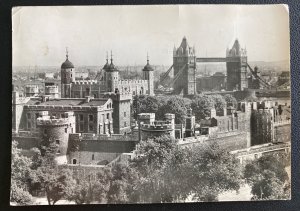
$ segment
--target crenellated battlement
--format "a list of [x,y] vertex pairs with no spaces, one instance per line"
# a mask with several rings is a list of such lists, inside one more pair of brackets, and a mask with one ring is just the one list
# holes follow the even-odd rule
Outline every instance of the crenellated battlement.
[[73,84],[78,85],[85,85],[83,84],[88,85],[95,85],[100,83],[96,80],[77,80],[73,82]]
[[117,86],[118,85],[136,85],[134,84],[139,85],[146,85],[148,84],[148,80],[120,80],[115,82]]
[[69,138],[73,140],[90,141],[138,141],[133,136],[120,134],[110,134],[110,135],[90,133],[72,133],[74,134],[69,134]]
[[167,121],[155,121],[151,124],[143,124],[142,122],[140,126],[141,130],[145,130],[149,131],[153,130],[154,131],[164,131],[173,130],[173,124],[171,122]]
[[[45,117],[41,117],[37,118],[37,125],[42,126],[49,125],[53,125],[57,126],[62,125],[68,125],[72,122],[69,117],[67,118],[53,118],[53,119],[48,116],[43,116]],[[74,115],[73,118],[75,118]]]
[[35,110],[51,110],[53,109],[65,111],[66,110],[74,110],[91,111],[97,111],[98,109],[107,108],[104,106],[77,106],[59,105],[25,105],[24,108],[30,110],[30,109]]

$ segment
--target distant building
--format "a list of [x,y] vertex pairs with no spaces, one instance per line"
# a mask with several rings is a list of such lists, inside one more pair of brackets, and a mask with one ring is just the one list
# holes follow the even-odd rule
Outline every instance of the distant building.
[[125,93],[129,92],[133,95],[154,95],[154,80],[153,69],[149,63],[149,59],[147,59],[147,63],[143,70],[143,80],[123,80],[119,79],[119,71],[113,63],[112,57],[109,65],[108,61],[108,57],[106,63],[103,68],[104,73],[103,77],[96,78],[96,80],[76,80],[76,74],[74,65],[69,61],[67,53],[66,57],[66,61],[61,65],[61,94],[62,98],[83,98],[87,96],[92,96],[97,99],[102,93],[107,92],[114,92]]
[[290,81],[290,72],[288,71],[284,71],[279,75],[278,80],[278,86],[280,86],[286,83],[289,83]]
[[216,72],[214,75],[210,76],[206,76],[198,77],[196,80],[197,86],[197,90],[198,92],[203,91],[218,91],[225,90],[226,88],[226,77],[224,73],[220,72]]

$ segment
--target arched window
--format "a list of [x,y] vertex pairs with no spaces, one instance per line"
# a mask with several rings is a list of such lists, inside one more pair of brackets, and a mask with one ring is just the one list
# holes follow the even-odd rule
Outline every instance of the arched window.
[[92,154],[92,160],[94,160],[94,154]]
[[73,159],[72,162],[72,164],[77,164],[77,160],[75,159]]

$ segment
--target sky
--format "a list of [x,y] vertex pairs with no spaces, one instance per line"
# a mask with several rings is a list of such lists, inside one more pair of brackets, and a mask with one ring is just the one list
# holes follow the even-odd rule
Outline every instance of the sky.
[[129,65],[142,65],[146,64],[147,52],[149,55],[150,63],[156,65],[171,65],[174,46],[178,47],[185,35],[189,44],[195,47],[197,57],[225,57],[227,47],[231,47],[237,37],[242,47],[246,47],[249,61],[274,61],[289,60],[289,25],[288,8],[283,5],[172,5],[148,6],[99,6],[17,7],[12,9],[13,39],[13,66],[59,66],[65,61],[66,47],[69,53],[69,60],[76,66],[89,65],[104,66],[107,52],[112,51],[114,62],[118,66]]

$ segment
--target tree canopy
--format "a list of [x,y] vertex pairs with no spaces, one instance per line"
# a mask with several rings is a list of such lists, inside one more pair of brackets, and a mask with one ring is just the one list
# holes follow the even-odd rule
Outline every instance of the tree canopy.
[[288,175],[286,171],[286,167],[290,166],[290,154],[282,152],[277,153],[264,155],[261,157],[249,163],[245,166],[244,173],[244,177],[246,181],[252,188],[251,192],[253,195],[253,199],[288,199],[290,196],[290,181]]

